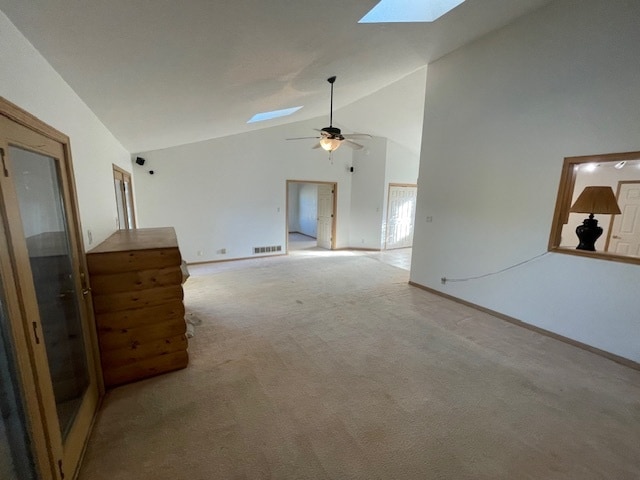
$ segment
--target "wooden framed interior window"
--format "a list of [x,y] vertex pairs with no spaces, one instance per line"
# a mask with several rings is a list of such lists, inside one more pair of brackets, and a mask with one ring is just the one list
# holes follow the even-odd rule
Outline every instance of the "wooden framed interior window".
[[[565,158],[562,171],[549,243],[549,251],[596,258],[627,263],[640,264],[640,151]],[[619,208],[620,214],[606,214],[593,212],[602,233],[594,245],[595,250],[591,251],[576,248],[580,243],[576,230],[586,221],[590,214],[571,211],[577,200],[587,187],[610,187]],[[573,210],[585,211],[577,207]]]

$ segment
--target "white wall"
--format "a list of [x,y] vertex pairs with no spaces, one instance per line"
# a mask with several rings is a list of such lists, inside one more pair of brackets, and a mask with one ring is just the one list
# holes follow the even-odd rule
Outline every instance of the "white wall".
[[385,138],[375,137],[367,142],[367,149],[354,150],[353,163],[351,203],[352,207],[350,233],[350,246],[358,248],[381,249],[382,225],[384,213],[385,188],[385,168],[387,160],[387,142]]
[[300,183],[289,183],[288,208],[288,232],[300,232],[299,215],[299,195]]
[[[334,117],[341,125],[349,126],[342,133],[367,133],[374,136],[387,138],[389,144],[397,144],[412,153],[416,176],[419,162],[424,111],[425,86],[427,75],[427,67],[425,66],[400,80],[335,112]],[[401,161],[407,162],[409,155],[405,152],[401,152]],[[335,96],[339,95],[338,89]]]
[[[351,127],[344,132],[368,133],[386,140],[384,158],[379,157],[382,153],[369,141],[362,141],[366,150],[356,152],[354,164],[356,170],[353,179],[363,187],[351,194],[361,213],[355,216],[351,237],[351,246],[355,247],[379,249],[384,247],[388,189],[389,183],[416,183],[419,169],[424,109],[425,87],[428,67],[424,67],[396,82],[336,112],[335,117]],[[378,168],[383,167],[381,178],[379,169],[376,174],[367,171],[370,163],[367,159],[369,152],[384,163],[374,163]],[[373,183],[359,182],[364,176],[370,176],[369,182],[375,182],[376,188],[372,188]]]
[[[144,167],[134,166],[139,227],[175,226],[182,253],[187,262],[195,262],[249,257],[253,256],[253,246],[286,245],[286,180],[324,181],[337,182],[337,248],[348,247],[349,233],[351,186],[348,168],[351,164],[351,151],[345,148],[337,149],[331,162],[327,153],[321,150],[312,150],[313,140],[284,141],[285,138],[314,135],[314,129],[324,124],[324,119],[316,119],[157,151],[138,153],[147,160]],[[154,170],[154,175],[149,175],[147,170]],[[226,254],[218,253],[222,249],[226,249]]]
[[317,184],[311,184],[305,183],[300,185],[298,200],[299,222],[299,232],[308,236],[316,238],[317,236],[318,188]]
[[[67,84],[5,16],[0,11],[0,95],[70,137],[72,154],[85,247],[89,249],[115,231],[117,214],[112,172],[112,163],[131,171],[129,154]],[[88,230],[92,230],[93,244],[88,241]]]
[[[640,362],[640,294],[640,266],[553,253],[501,274],[467,282],[440,284],[440,277],[461,278],[493,272],[546,252],[563,157],[640,150],[640,64],[638,60],[640,1],[583,0],[557,1],[429,65],[411,280],[432,288],[619,355]],[[433,223],[426,223],[426,216],[433,216]]]
[[400,184],[417,184],[419,165],[419,155],[410,150],[404,146],[394,142],[388,142],[387,149],[387,161],[385,171],[385,178],[382,227],[381,232],[381,244],[383,249],[386,246],[389,193],[389,186],[391,183]]
[[288,231],[300,233],[316,238],[317,234],[317,213],[318,191],[317,184],[289,182],[288,223]]
[[[139,226],[144,227],[170,225],[176,227],[183,255],[190,262],[230,259],[252,256],[252,246],[285,245],[285,180],[333,181],[338,183],[337,200],[337,248],[352,247],[380,248],[381,227],[384,216],[387,187],[385,183],[385,162],[390,165],[389,181],[414,182],[418,171],[426,67],[377,92],[335,112],[336,123],[345,133],[362,132],[388,139],[383,150],[375,150],[375,162],[353,160],[353,151],[344,146],[333,153],[333,164],[328,159],[328,154],[320,150],[310,150],[314,140],[284,141],[285,138],[315,135],[315,130],[328,125],[328,118],[324,117],[213,140],[156,151],[138,153],[148,161],[143,168],[133,165]],[[358,182],[358,192],[352,196],[352,180],[358,176],[362,179],[375,175],[375,184]],[[363,155],[371,151],[372,143],[365,139]],[[363,212],[367,215],[363,225],[359,216]],[[348,170],[354,164],[357,172],[352,175]],[[352,198],[356,201],[355,216],[351,205]],[[152,176],[146,173],[150,168],[157,172]],[[226,248],[227,254],[216,253]]]

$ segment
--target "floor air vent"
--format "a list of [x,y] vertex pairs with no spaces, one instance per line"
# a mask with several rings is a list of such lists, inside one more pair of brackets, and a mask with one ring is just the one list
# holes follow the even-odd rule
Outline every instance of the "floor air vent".
[[254,247],[254,254],[261,254],[266,253],[281,252],[283,247],[279,245],[277,246],[258,247]]

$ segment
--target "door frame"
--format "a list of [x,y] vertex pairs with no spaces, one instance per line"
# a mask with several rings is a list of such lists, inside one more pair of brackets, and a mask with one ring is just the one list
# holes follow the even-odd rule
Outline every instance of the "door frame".
[[301,180],[287,180],[286,182],[286,190],[285,194],[286,198],[285,207],[286,210],[285,215],[285,229],[286,249],[286,253],[289,254],[289,198],[290,184],[295,183],[323,185],[331,185],[333,189],[333,204],[331,228],[332,231],[331,236],[331,250],[336,250],[336,242],[337,232],[336,234],[337,216],[338,186],[337,182],[325,181]]
[[[35,334],[30,326],[25,312],[37,310],[37,305],[26,305],[18,294],[25,274],[10,253],[15,246],[10,238],[16,235],[7,230],[7,225],[2,225],[0,242],[8,247],[0,259],[1,272],[13,280],[15,285],[4,289],[12,295],[16,293],[19,306],[11,306],[10,315],[14,315],[21,328],[11,334],[15,346],[18,365],[21,370],[18,374],[20,380],[29,430],[33,440],[33,454],[36,465],[44,479],[59,479],[63,477],[62,453],[56,445],[45,427],[50,422],[49,417],[57,418],[54,405],[53,412],[50,403],[52,393],[42,389],[38,371],[47,360],[43,342],[35,341],[41,348],[36,349],[34,343]],[[90,417],[79,420],[90,432],[104,392],[104,387],[99,359],[99,350],[86,260],[72,158],[69,137],[4,98],[0,95],[0,114],[20,126],[60,145],[62,152],[58,173],[66,188],[62,191],[69,227],[70,253],[73,263],[80,269],[76,287],[79,296],[84,298],[79,304],[82,318],[86,320],[83,325],[89,375],[96,378],[96,390],[90,393],[96,406]],[[72,471],[65,466],[64,474],[65,478],[74,478],[81,461],[88,439],[88,435],[81,445],[73,444],[79,455]],[[6,164],[2,163],[0,174],[7,177]],[[28,149],[42,154],[36,145]],[[3,218],[10,215],[4,206]],[[8,309],[11,302],[7,299]]]

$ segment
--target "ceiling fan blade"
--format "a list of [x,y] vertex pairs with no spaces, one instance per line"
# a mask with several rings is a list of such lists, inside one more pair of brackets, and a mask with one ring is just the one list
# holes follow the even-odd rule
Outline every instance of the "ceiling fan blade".
[[345,139],[343,142],[345,145],[355,150],[359,150],[365,147],[362,145],[349,139]]
[[318,143],[316,144],[311,148],[313,149],[317,149],[321,147],[321,145],[322,144]]
[[343,134],[343,136],[347,139],[353,138],[358,139],[370,139],[373,137],[372,136],[368,134],[358,133],[352,133],[350,134]]
[[314,136],[312,137],[303,137],[287,138],[284,140],[295,140],[312,139],[317,139],[321,137]]

